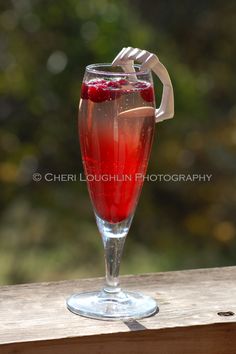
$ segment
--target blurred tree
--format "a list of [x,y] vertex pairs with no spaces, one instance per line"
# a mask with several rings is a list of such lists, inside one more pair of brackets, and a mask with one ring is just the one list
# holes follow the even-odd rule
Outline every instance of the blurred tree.
[[[165,182],[146,183],[127,244],[124,265],[125,272],[153,271],[185,267],[229,265],[234,263],[236,246],[235,204],[236,200],[235,181],[236,120],[234,67],[236,30],[235,25],[235,1],[183,1],[177,6],[174,0],[145,2],[141,1],[95,0],[60,0],[56,2],[41,0],[13,0],[0,3],[0,117],[1,121],[0,136],[1,160],[0,164],[1,202],[0,251],[0,281],[7,283],[65,278],[81,275],[95,275],[102,271],[102,251],[85,184],[77,182],[32,182],[33,173],[82,173],[82,167],[77,138],[77,105],[84,68],[88,63],[110,61],[121,48],[128,45],[145,48],[157,53],[170,71],[175,90],[176,112],[175,120],[157,125],[158,139],[155,139],[149,173],[207,173],[213,175],[210,183]],[[157,103],[160,99],[161,87],[156,81]]]

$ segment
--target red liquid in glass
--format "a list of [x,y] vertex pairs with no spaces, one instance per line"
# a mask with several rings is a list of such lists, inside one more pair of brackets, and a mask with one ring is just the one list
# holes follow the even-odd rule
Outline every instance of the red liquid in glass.
[[155,121],[154,110],[150,110],[148,115],[130,116],[121,113],[130,109],[141,107],[153,106],[153,90],[149,83],[130,83],[119,89],[112,82],[100,83],[97,86],[92,83],[83,84],[82,96],[80,104],[79,117],[79,133],[83,162],[90,195],[95,211],[100,218],[111,223],[117,223],[127,218],[134,212],[141,190],[148,163],[152,143]]

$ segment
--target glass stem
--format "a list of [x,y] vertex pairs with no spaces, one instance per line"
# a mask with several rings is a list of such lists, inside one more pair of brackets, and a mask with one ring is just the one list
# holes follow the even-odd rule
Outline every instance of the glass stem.
[[125,244],[126,236],[118,237],[108,237],[104,235],[102,237],[104,248],[105,263],[106,275],[106,281],[105,286],[103,290],[108,293],[116,293],[120,292],[119,281],[119,272],[121,259],[124,245]]

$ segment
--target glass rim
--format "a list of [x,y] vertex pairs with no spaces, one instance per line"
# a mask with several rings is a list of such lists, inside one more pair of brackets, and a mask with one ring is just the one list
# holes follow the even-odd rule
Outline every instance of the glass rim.
[[[134,64],[134,68],[137,68],[138,70],[139,71],[133,72],[124,72],[121,67],[120,65],[114,65],[113,67],[112,63],[97,63],[95,64],[90,64],[86,66],[86,71],[89,73],[97,74],[101,74],[109,76],[133,76],[134,74],[139,75],[145,75],[150,74],[150,69],[144,69],[140,70],[141,69],[141,65],[137,64]],[[98,70],[99,67],[104,68],[120,68],[120,71],[112,71]]]

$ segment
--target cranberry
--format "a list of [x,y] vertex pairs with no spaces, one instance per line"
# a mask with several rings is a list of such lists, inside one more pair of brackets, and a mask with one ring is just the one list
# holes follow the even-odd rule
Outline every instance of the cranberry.
[[142,82],[137,82],[133,84],[135,85],[134,86],[137,88],[147,88],[148,86],[146,83]]
[[154,100],[154,94],[152,86],[150,86],[145,88],[144,88],[140,90],[140,94],[143,99],[144,100],[148,102],[153,102]]
[[120,85],[127,85],[129,83],[128,80],[125,79],[121,79],[118,81]]
[[115,81],[109,81],[107,84],[108,87],[115,88],[120,88],[121,86],[119,82]]
[[106,85],[104,84],[99,84],[95,85],[89,86],[88,92],[88,96],[90,100],[97,103],[102,102],[108,100],[109,100],[110,97],[109,90],[108,90]]
[[81,98],[84,99],[88,99],[88,85],[86,83],[82,83],[81,90]]

